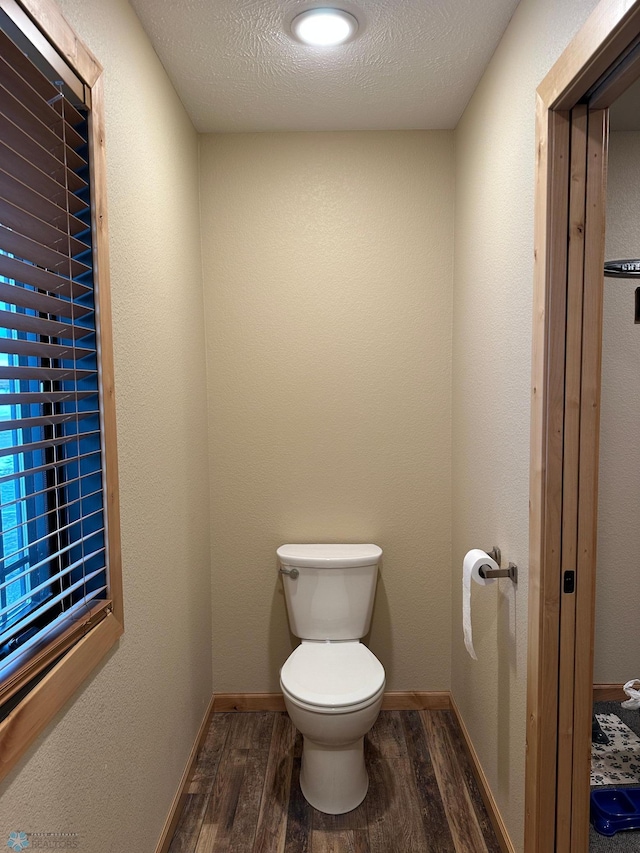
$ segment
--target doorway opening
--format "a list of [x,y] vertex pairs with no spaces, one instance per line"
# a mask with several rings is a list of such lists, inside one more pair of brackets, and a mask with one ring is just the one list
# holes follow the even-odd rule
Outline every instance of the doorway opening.
[[586,853],[589,846],[589,776],[591,757],[599,455],[607,160],[609,139],[609,106],[640,77],[640,1],[623,3],[603,0],[538,88],[534,327],[532,414],[529,640],[525,850],[529,853]]

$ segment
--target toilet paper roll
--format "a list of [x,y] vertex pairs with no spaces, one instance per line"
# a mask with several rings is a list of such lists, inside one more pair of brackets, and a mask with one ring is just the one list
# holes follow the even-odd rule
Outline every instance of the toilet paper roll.
[[499,569],[498,564],[484,551],[480,549],[471,549],[465,556],[463,562],[463,575],[462,579],[463,591],[463,627],[465,647],[472,658],[477,661],[477,657],[473,644],[471,616],[471,579],[481,585],[488,585],[494,582],[494,578],[486,579],[480,575],[480,566],[487,566],[493,569]]

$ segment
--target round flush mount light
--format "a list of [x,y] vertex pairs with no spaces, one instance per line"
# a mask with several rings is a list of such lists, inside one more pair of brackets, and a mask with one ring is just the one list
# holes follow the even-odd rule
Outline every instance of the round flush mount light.
[[291,23],[291,32],[298,41],[311,46],[329,47],[343,44],[355,36],[358,28],[358,21],[353,15],[340,9],[328,8],[317,8],[304,11],[295,17]]

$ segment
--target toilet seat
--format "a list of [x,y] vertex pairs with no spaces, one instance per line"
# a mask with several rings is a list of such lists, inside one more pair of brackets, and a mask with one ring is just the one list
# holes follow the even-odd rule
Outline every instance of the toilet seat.
[[366,646],[358,641],[328,642],[303,640],[283,665],[280,675],[281,688],[293,702],[303,708],[320,713],[344,713],[359,710],[377,701],[384,690],[385,674],[382,664]]

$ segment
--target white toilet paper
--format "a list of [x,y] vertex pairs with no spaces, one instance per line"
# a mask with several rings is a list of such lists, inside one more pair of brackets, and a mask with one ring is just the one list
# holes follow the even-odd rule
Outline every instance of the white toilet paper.
[[471,549],[465,556],[463,562],[463,576],[462,580],[463,590],[463,627],[465,647],[472,658],[477,661],[477,656],[473,645],[471,615],[471,579],[481,585],[487,585],[493,583],[495,579],[485,579],[480,574],[480,566],[487,566],[493,569],[499,569],[498,564],[484,551],[480,549]]

